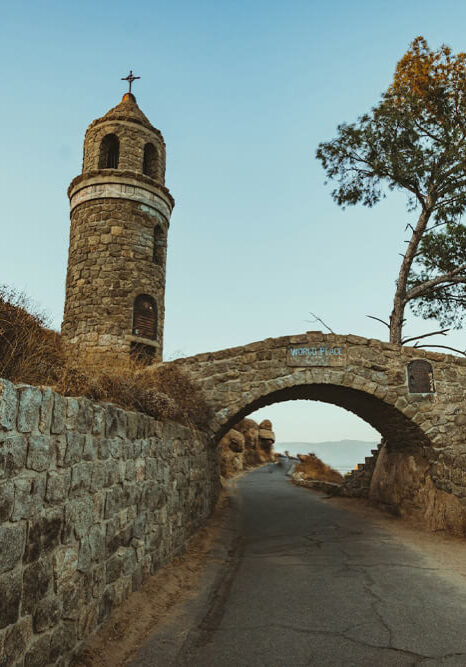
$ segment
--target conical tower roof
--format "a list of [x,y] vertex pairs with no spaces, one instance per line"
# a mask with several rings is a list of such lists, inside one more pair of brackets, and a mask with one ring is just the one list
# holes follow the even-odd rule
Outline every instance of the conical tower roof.
[[160,131],[152,125],[148,119],[138,106],[135,96],[131,93],[125,93],[121,101],[118,105],[111,109],[103,116],[93,121],[90,125],[88,129],[107,121],[120,121],[133,122],[143,126],[160,135]]

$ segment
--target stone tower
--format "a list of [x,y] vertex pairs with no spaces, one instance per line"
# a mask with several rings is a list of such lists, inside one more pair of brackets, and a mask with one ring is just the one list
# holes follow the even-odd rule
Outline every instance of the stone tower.
[[160,131],[154,128],[139,108],[133,94],[127,92],[118,105],[90,124],[85,135],[82,173],[72,181],[68,190],[71,223],[65,306],[62,334],[66,342],[73,343],[79,351],[119,356],[131,354],[147,362],[161,360],[163,347],[165,278],[167,235],[174,200],[164,185],[165,167],[165,144]]

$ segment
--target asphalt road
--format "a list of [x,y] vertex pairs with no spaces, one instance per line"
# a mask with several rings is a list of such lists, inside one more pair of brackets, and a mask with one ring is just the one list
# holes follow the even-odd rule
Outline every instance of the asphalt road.
[[[323,666],[466,665],[466,579],[459,574],[448,573],[391,533],[385,531],[360,515],[333,505],[309,490],[293,486],[282,473],[261,468],[241,479],[237,488],[240,522],[238,547],[201,623],[191,631],[174,664],[201,667]],[[157,664],[156,658],[143,664]]]

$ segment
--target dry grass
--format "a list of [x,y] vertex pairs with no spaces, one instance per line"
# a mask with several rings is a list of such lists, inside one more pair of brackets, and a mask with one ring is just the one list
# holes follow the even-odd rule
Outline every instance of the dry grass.
[[337,471],[321,461],[315,454],[311,453],[310,454],[299,457],[301,462],[297,464],[294,471],[297,473],[302,473],[304,479],[325,481],[340,484],[344,482],[342,475]]
[[46,316],[38,311],[24,294],[0,285],[0,376],[16,382],[23,382],[31,384],[43,384],[50,385],[56,382],[59,370],[63,362],[63,351],[59,333],[47,328],[48,322]]
[[176,366],[163,364],[148,368],[131,358],[121,359],[83,355],[64,347],[59,333],[47,328],[47,318],[33,307],[30,301],[21,293],[0,285],[0,376],[16,383],[51,386],[58,392],[66,396],[85,396],[94,400],[111,402],[125,408],[144,412],[156,418],[165,418],[204,426],[209,420],[210,412],[200,391]]

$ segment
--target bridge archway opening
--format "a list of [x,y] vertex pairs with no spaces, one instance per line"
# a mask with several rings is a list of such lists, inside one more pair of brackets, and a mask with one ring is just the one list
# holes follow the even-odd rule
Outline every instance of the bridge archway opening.
[[270,420],[275,437],[274,451],[278,453],[288,452],[293,457],[313,453],[326,464],[337,470],[342,475],[355,469],[374,453],[381,443],[382,437],[378,431],[358,416],[342,407],[320,401],[298,400],[286,401],[269,405],[248,415],[255,423],[260,424],[265,420]]
[[318,401],[339,406],[359,417],[377,431],[391,449],[409,453],[419,453],[421,447],[431,447],[432,444],[424,431],[411,419],[393,405],[367,392],[347,386],[328,384],[313,383],[289,387],[267,393],[249,401],[246,399],[243,405],[230,415],[218,429],[215,435],[216,443],[236,424],[244,418],[261,408],[277,403],[296,400]]

